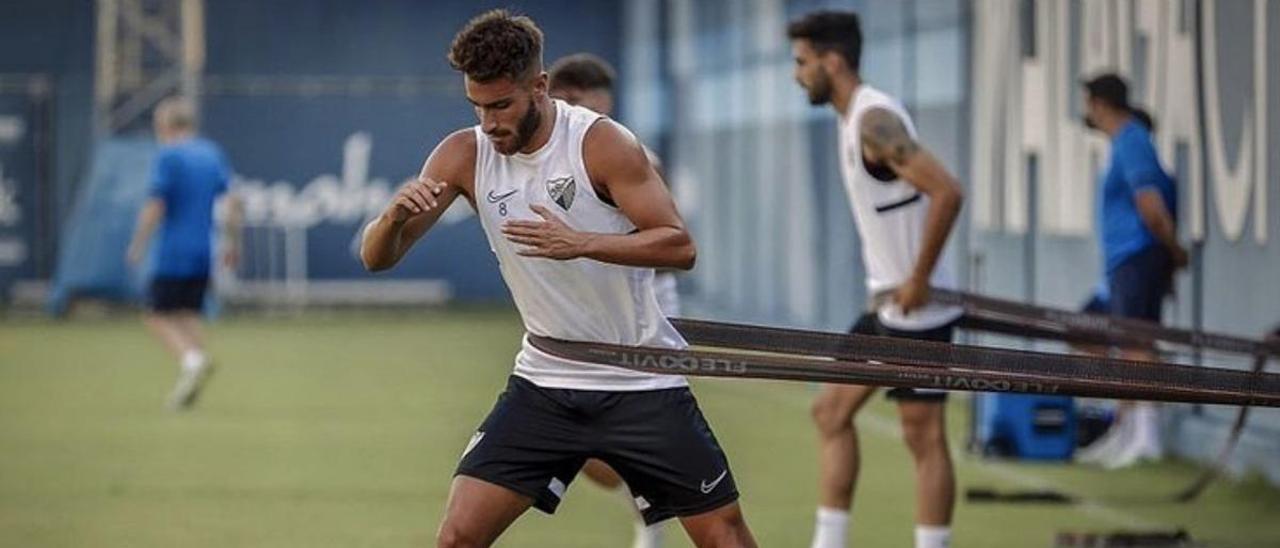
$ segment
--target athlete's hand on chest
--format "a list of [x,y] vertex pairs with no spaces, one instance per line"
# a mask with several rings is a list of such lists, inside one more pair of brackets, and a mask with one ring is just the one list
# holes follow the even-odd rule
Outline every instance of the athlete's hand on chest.
[[517,250],[518,255],[529,257],[540,257],[561,260],[573,259],[586,255],[588,247],[594,235],[574,230],[546,208],[532,203],[529,207],[541,217],[542,221],[528,220],[511,220],[503,224],[502,232],[509,241],[525,247]]

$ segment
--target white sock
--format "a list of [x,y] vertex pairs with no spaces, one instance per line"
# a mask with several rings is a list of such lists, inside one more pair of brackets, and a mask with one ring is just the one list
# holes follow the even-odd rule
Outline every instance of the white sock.
[[1162,453],[1163,448],[1161,443],[1160,428],[1160,417],[1156,404],[1148,402],[1139,402],[1134,405],[1131,413],[1133,422],[1135,443],[1139,444],[1147,454],[1151,452]]
[[661,548],[663,541],[663,531],[665,526],[665,522],[661,522],[646,526],[642,521],[635,522],[635,536],[633,544],[633,548]]
[[1111,437],[1112,453],[1129,445],[1135,434],[1135,426],[1133,409],[1128,409],[1121,413],[1117,414],[1111,427],[1108,429],[1107,436]]
[[917,525],[915,529],[915,548],[948,548],[950,544],[951,531],[950,527],[946,526]]
[[812,541],[811,548],[844,548],[846,544],[850,515],[847,510],[827,507],[819,507],[817,511],[814,536]]
[[184,352],[181,359],[181,365],[184,371],[188,371],[200,368],[205,364],[206,358],[205,354],[198,350],[189,350]]

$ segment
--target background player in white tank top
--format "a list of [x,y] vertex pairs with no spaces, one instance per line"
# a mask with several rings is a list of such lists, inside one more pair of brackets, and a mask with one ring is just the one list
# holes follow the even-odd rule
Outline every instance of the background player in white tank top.
[[[466,198],[476,210],[528,333],[563,339],[678,348],[686,343],[659,311],[652,287],[653,268],[692,268],[695,248],[662,182],[633,135],[622,126],[588,110],[552,100],[547,93],[547,75],[542,70],[542,33],[531,19],[494,9],[473,19],[455,36],[448,59],[464,76],[465,90],[481,124],[449,134],[431,153],[417,181],[402,187],[381,217],[367,226],[360,256],[368,269],[377,271],[393,267],[459,195]],[[682,377],[643,374],[604,365],[567,361],[538,351],[525,342],[506,390],[463,453],[437,539],[437,546],[488,546],[531,505],[551,514],[587,457],[600,457],[625,477],[648,524],[677,516],[697,546],[755,546],[737,503],[737,490],[726,459]]]
[[[598,56],[588,53],[579,53],[564,57],[552,63],[549,73],[549,94],[554,98],[562,100],[571,105],[581,106],[606,116],[612,116],[614,104],[613,88],[617,73],[612,66]],[[583,474],[593,482],[608,490],[615,492],[627,503],[632,503],[630,492],[618,473],[598,459],[589,459],[582,469]],[[657,270],[654,277],[654,289],[661,312],[669,318],[679,316],[679,301],[675,272],[671,270]],[[632,548],[657,548],[662,545],[664,522],[647,526],[641,521],[637,521]],[[658,172],[662,172],[660,159],[646,146],[645,151],[651,163]]]
[[[862,37],[857,14],[845,11],[816,11],[793,22],[789,27],[797,82],[807,90],[812,105],[831,104],[839,117],[839,153],[844,181],[862,245],[869,292],[893,291],[893,298],[857,323],[855,332],[949,341],[952,323],[961,311],[929,302],[929,284],[949,286],[953,283],[942,256],[946,239],[961,208],[962,194],[957,182],[932,154],[919,146],[908,115],[897,101],[861,82],[858,71]],[[894,389],[888,394],[898,401],[904,439],[915,461],[917,496],[915,543],[917,548],[948,547],[955,494],[954,472],[945,436],[945,395]],[[851,501],[859,464],[854,416],[876,388],[827,384],[815,401],[812,414],[820,435],[820,502],[812,547],[821,548],[845,547]]]

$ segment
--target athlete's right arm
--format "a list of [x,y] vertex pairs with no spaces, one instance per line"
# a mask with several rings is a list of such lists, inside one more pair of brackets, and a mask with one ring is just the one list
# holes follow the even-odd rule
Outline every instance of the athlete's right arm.
[[926,217],[922,244],[912,274],[897,288],[896,301],[906,312],[923,305],[928,299],[928,284],[962,206],[963,192],[959,183],[932,154],[917,143],[898,115],[883,108],[872,108],[862,115],[859,128],[862,144],[864,160],[889,167],[901,178],[929,198],[929,208]]
[[383,213],[364,228],[360,254],[364,266],[371,272],[386,270],[397,264],[417,240],[430,229],[459,195],[467,196],[474,205],[472,194],[476,145],[474,132],[469,128],[454,132],[443,140],[429,156],[416,180],[406,184],[396,193]]
[[126,260],[131,265],[141,264],[154,231],[158,227],[164,216],[166,207],[162,198],[153,197],[148,200],[140,211],[135,224],[135,230],[126,254]]

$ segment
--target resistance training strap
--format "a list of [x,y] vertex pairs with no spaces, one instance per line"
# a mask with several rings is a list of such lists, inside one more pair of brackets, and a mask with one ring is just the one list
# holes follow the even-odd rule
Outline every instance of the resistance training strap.
[[[1026,337],[1055,339],[1071,342],[1103,344],[1148,344],[1158,341],[1194,348],[1208,349],[1256,356],[1260,355],[1280,357],[1280,340],[1258,340],[1230,335],[1172,328],[1144,320],[1078,312],[1043,307],[1012,301],[942,289],[931,289],[931,296],[935,302],[962,307],[965,311],[959,327]],[[886,293],[877,298],[887,298]]]
[[[691,320],[672,321],[692,345],[722,347],[728,350],[679,350],[564,341],[529,335],[530,342],[541,350],[566,359],[617,366],[651,373],[812,381],[851,384],[955,390],[1055,394],[1164,401],[1280,407],[1280,375],[1220,369],[989,348],[858,335],[849,335]],[[776,353],[752,355],[741,350]]]

